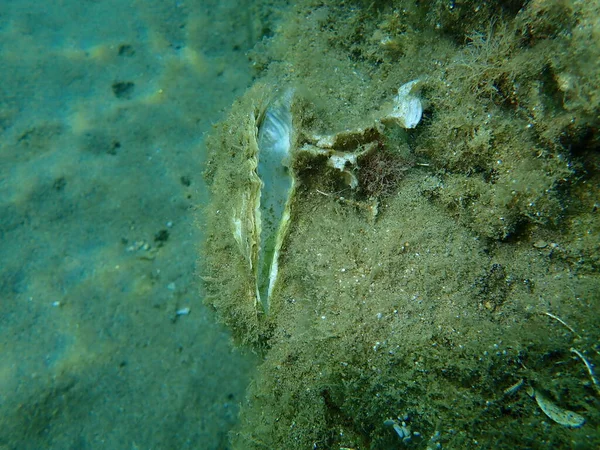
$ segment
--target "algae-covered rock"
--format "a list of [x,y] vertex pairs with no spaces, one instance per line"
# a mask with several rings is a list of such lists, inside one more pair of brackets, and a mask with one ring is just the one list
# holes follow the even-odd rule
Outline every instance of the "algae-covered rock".
[[[599,32],[598,7],[594,2],[305,2],[298,2],[284,14],[274,36],[266,40],[249,56],[260,60],[259,80],[232,108],[229,117],[215,128],[207,142],[210,156],[206,174],[214,200],[204,211],[208,237],[202,256],[207,299],[240,341],[263,353],[264,361],[243,405],[239,425],[231,437],[234,448],[467,448],[476,442],[484,448],[551,448],[600,444],[600,434],[588,425],[600,419],[586,367],[569,350],[576,346],[596,363],[598,305],[600,288],[598,194],[600,175],[597,153],[600,84],[593,69],[600,58],[582,61],[600,52],[591,37]],[[256,218],[252,205],[260,191],[258,133],[267,108],[289,87],[295,92],[291,108],[293,138],[289,169],[295,184],[289,203],[289,221],[279,247],[277,283],[270,296],[268,313],[257,300],[257,268],[250,256],[261,243],[253,219],[234,232],[239,211]],[[585,416],[587,424],[573,429],[545,424],[534,401],[522,391],[504,395],[518,381],[543,388],[567,410]],[[423,119],[408,130],[382,119],[403,84],[419,79]],[[402,436],[390,426],[400,424]]]

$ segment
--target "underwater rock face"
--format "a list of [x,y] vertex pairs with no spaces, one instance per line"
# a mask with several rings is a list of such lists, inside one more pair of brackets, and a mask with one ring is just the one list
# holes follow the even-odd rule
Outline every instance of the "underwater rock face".
[[[567,147],[587,120],[597,129],[597,117],[560,109],[565,101],[553,81],[559,62],[564,73],[562,50],[577,43],[568,38],[570,28],[546,22],[548,2],[524,3],[511,13],[496,4],[462,2],[450,10],[439,4],[403,2],[363,8],[325,2],[300,5],[273,38],[275,48],[260,87],[255,85],[235,106],[212,140],[217,197],[211,245],[212,281],[209,300],[241,341],[264,353],[264,359],[241,411],[240,425],[231,436],[233,448],[328,448],[395,449],[406,439],[412,448],[468,448],[476,441],[485,447],[524,448],[541,443],[598,447],[597,411],[589,407],[592,391],[583,382],[585,367],[572,361],[570,337],[539,313],[551,307],[582,335],[576,342],[592,361],[597,337],[598,247],[596,242],[598,173],[593,169],[584,183],[573,178]],[[279,216],[272,214],[271,234],[283,236],[274,289],[265,284],[272,267],[242,258],[225,221],[231,220],[231,204],[240,205],[255,194],[266,200],[269,171],[260,169],[261,127],[270,122],[267,147],[288,149],[276,136],[287,136],[287,114],[277,109],[278,100],[264,103],[283,82],[298,86],[293,106],[289,167],[293,177],[286,232],[281,233]],[[371,181],[380,182],[391,162],[403,173],[380,198],[378,188],[365,189]],[[261,233],[267,214],[254,200],[248,208],[247,237],[260,218]],[[517,388],[531,381],[544,389],[534,401]],[[257,303],[259,283],[269,293],[269,313]],[[428,119],[423,123],[418,79],[423,80]],[[252,243],[257,256],[263,237],[254,233]],[[561,77],[557,87],[568,93],[574,94]],[[597,143],[595,131],[590,131],[586,146]],[[395,43],[378,46],[386,36]],[[561,376],[553,380],[560,359]],[[554,216],[564,227],[552,226]]]

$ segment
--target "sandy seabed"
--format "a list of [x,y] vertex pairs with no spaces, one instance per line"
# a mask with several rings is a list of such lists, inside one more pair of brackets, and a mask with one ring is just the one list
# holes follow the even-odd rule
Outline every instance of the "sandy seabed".
[[27,0],[0,4],[0,51],[0,319],[0,449],[60,449],[227,448],[227,432],[237,418],[237,407],[254,366],[254,358],[232,348],[228,334],[201,303],[195,268],[202,231],[195,223],[206,196],[201,177],[205,133],[250,82],[246,53],[251,37],[236,22],[246,19],[232,2],[201,1],[171,2],[72,1],[41,3]]

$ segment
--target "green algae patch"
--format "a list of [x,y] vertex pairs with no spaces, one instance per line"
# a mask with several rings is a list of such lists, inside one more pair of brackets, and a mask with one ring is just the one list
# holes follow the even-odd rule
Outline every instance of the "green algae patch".
[[[207,142],[210,153],[206,174],[214,200],[205,210],[207,239],[202,256],[206,298],[242,343],[262,352],[264,360],[243,404],[240,425],[230,437],[234,448],[353,448],[357,449],[418,448],[469,448],[476,442],[486,448],[519,448],[600,445],[600,434],[589,425],[600,420],[597,394],[584,362],[573,357],[572,347],[597,365],[600,242],[596,200],[600,178],[597,154],[600,81],[593,66],[600,52],[590,37],[599,32],[597,5],[574,2],[509,2],[503,7],[487,3],[431,2],[424,6],[408,2],[299,2],[284,15],[276,33],[251,52],[260,80],[234,105],[227,120],[216,126]],[[281,243],[278,280],[266,315],[256,296],[256,273],[231,230],[233,211],[250,187],[258,187],[252,161],[259,119],[276,93],[291,86],[296,92],[292,109],[295,147],[289,166],[296,183],[290,206],[289,227]],[[409,131],[379,120],[401,85],[417,79],[422,83],[423,121]],[[585,418],[586,424],[577,429],[545,424],[538,405],[520,386],[537,390],[554,405]],[[403,427],[402,438],[387,423]]]

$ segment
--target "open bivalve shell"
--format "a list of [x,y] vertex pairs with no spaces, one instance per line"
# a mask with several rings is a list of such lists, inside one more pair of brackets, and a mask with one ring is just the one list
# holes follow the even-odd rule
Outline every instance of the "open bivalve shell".
[[277,280],[279,254],[290,219],[290,202],[294,188],[294,178],[290,167],[293,133],[291,106],[294,91],[288,90],[278,97],[257,117],[253,115],[249,124],[249,143],[247,165],[249,183],[246,188],[240,195],[232,214],[233,235],[242,254],[248,263],[254,277],[256,304],[261,304],[265,313],[269,308],[269,297]]
[[[420,100],[415,96],[417,80],[401,87],[390,111],[382,113],[369,124],[329,134],[318,134],[302,128],[300,117],[302,109],[292,89],[274,91],[266,85],[255,86],[233,109],[230,118],[212,138],[211,145],[223,153],[215,153],[213,170],[219,181],[212,187],[215,196],[213,229],[221,229],[224,224],[221,216],[226,209],[230,232],[228,240],[233,238],[241,258],[238,262],[223,260],[225,253],[220,254],[217,248],[228,248],[225,237],[219,233],[208,246],[209,252],[217,252],[210,256],[210,275],[206,277],[209,295],[214,295],[213,305],[224,312],[226,320],[231,324],[241,322],[244,339],[255,341],[266,323],[261,318],[272,316],[281,269],[281,255],[293,216],[294,203],[299,181],[298,176],[314,176],[317,172],[303,170],[307,167],[321,167],[325,165],[334,170],[320,173],[338,174],[342,183],[352,191],[360,187],[360,167],[362,159],[377,151],[385,139],[384,132],[386,126],[414,127],[420,119]],[[367,207],[375,218],[378,211],[375,198]],[[412,115],[404,116],[403,108],[412,111]],[[244,318],[237,315],[243,308]]]

